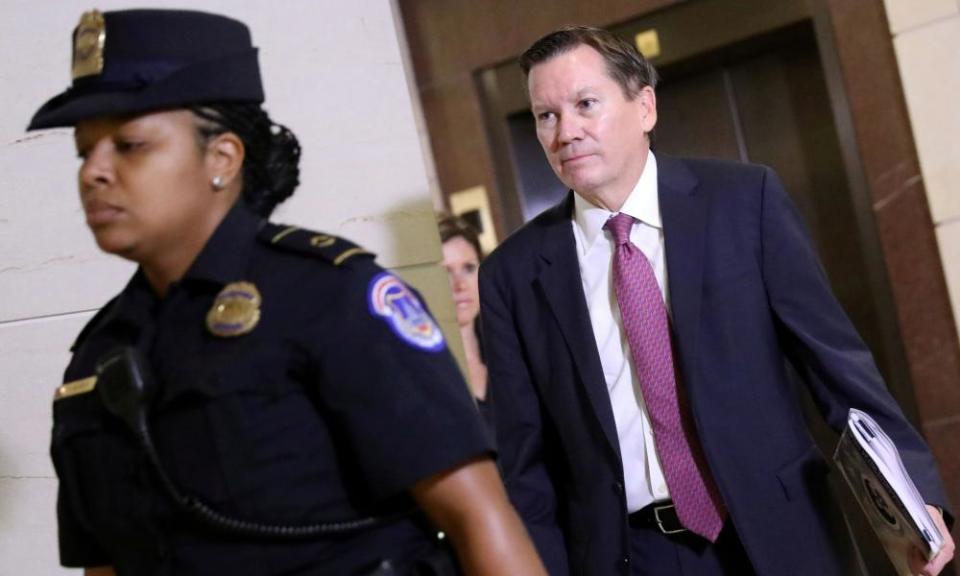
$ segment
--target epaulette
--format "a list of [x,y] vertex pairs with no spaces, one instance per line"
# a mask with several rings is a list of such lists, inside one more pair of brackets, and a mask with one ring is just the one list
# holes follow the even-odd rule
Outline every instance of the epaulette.
[[116,296],[100,308],[97,312],[86,324],[76,338],[70,348],[71,352],[75,351],[83,342],[92,330],[99,326],[102,320],[111,309],[116,302],[119,296]]
[[356,257],[365,257],[374,258],[374,254],[345,239],[340,237],[291,226],[266,223],[261,229],[257,238],[262,242],[293,251],[320,257],[337,267]]

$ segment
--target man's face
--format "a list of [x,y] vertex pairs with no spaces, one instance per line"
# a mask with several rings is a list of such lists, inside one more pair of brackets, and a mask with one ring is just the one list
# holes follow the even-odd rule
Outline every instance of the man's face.
[[606,64],[601,55],[590,46],[582,45],[534,66],[529,73],[528,82],[530,101],[536,122],[538,138],[551,165],[560,180],[590,202],[613,211],[618,210],[637,182],[642,172],[649,144],[646,133],[653,129],[657,119],[654,91],[645,86],[636,97],[628,100],[620,86],[608,73]]

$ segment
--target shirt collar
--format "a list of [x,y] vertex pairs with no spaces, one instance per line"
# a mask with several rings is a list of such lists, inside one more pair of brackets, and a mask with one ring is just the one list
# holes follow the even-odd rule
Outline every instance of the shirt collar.
[[[242,201],[238,201],[220,224],[185,275],[183,279],[199,279],[223,285],[243,278],[246,271],[248,256],[255,239],[257,231],[264,221],[244,205]],[[102,320],[98,322],[98,326],[125,325],[138,334],[143,327],[148,325],[159,299],[151,287],[142,269],[138,268],[124,289],[106,312]]]
[[226,215],[184,276],[184,280],[196,279],[210,281],[221,285],[244,278],[250,251],[256,240],[256,233],[263,224],[265,220],[251,211],[240,198]]
[[[648,225],[660,229],[662,225],[659,207],[657,182],[658,174],[656,158],[652,151],[648,151],[646,162],[640,178],[622,206],[620,212],[628,214]],[[574,219],[583,234],[585,252],[589,250],[598,237],[602,236],[602,229],[607,220],[615,214],[603,208],[598,207],[583,198],[578,194],[574,194]]]
[[104,326],[112,324],[121,324],[128,325],[137,329],[148,324],[154,307],[159,300],[153,291],[142,270],[138,268],[123,290],[111,305],[100,324]]

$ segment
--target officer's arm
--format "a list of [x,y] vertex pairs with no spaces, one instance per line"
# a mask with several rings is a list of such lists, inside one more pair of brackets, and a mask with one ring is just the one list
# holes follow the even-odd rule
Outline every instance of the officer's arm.
[[523,525],[508,500],[497,470],[490,458],[479,458],[458,467],[429,477],[414,485],[412,493],[417,502],[442,531],[449,536],[456,550],[459,561],[466,574],[473,576],[486,575],[537,575],[546,573]]
[[102,566],[104,567],[86,568],[84,571],[84,576],[117,576],[112,566]]

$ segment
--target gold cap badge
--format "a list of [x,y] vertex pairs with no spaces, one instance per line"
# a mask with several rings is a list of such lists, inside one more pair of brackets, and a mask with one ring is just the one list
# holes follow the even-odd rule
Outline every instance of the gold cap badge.
[[83,13],[74,33],[74,39],[72,73],[73,80],[92,75],[101,74],[104,65],[103,54],[106,37],[105,21],[103,16],[97,9]]
[[209,331],[216,336],[225,337],[234,337],[248,333],[255,328],[260,318],[261,295],[254,284],[247,282],[236,282],[226,285],[217,296],[206,318],[206,324]]

